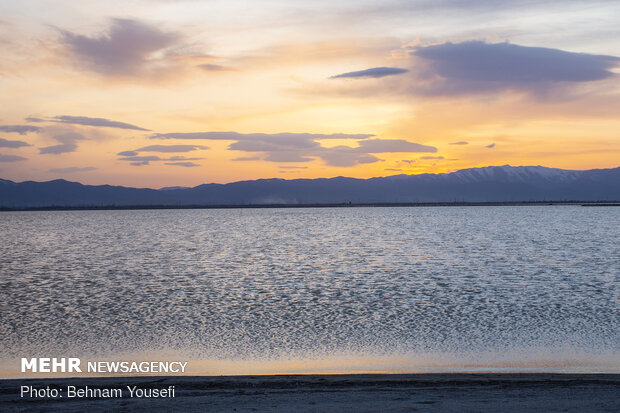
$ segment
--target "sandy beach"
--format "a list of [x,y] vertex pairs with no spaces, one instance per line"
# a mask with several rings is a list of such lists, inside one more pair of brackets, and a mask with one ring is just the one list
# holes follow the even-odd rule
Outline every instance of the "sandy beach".
[[[616,412],[620,410],[620,374],[407,374],[403,375],[302,375],[191,377],[137,377],[0,380],[0,410],[8,412],[33,411],[97,412],[104,411],[207,411],[221,412],[279,411],[314,412],[337,411],[373,412],[377,411],[464,412],[490,411],[547,412]],[[56,389],[60,398],[20,396],[21,385],[31,389]],[[106,389],[122,389],[122,397],[91,397]],[[140,389],[142,394],[164,394],[164,397],[136,397],[135,389]],[[76,397],[81,388],[86,397]],[[174,397],[170,397],[170,389],[174,389]],[[74,397],[68,397],[68,388]],[[129,388],[134,389],[132,398]]]

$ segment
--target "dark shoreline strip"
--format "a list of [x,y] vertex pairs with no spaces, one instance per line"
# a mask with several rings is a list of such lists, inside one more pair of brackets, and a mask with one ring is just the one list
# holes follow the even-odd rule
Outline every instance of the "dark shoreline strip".
[[[142,411],[154,409],[158,411],[238,411],[289,411],[304,412],[333,411],[403,411],[452,412],[485,411],[554,412],[620,412],[620,374],[474,373],[475,374],[377,374],[234,376],[164,376],[38,379],[0,379],[0,411],[69,411],[74,412]],[[175,397],[151,399],[130,397],[129,391],[124,389],[122,397],[111,398],[99,397],[71,398],[20,398],[21,385],[42,388],[48,386],[61,392],[69,386],[88,387],[92,389],[119,388],[127,386],[135,386],[145,389],[175,388]]]
[[250,204],[196,205],[117,205],[87,206],[57,206],[53,205],[49,206],[33,207],[0,207],[0,212],[7,211],[67,211],[98,210],[150,210],[173,209],[251,209],[326,208],[367,207],[456,207],[471,206],[556,206],[560,205],[594,207],[615,207],[620,206],[620,202],[612,202],[606,201],[598,202],[576,201],[529,201],[527,202],[441,202],[419,203],[374,203],[304,204]]

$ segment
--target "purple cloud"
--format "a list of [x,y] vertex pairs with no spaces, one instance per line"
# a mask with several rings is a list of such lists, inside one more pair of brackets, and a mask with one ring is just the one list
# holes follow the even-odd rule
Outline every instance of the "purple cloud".
[[153,161],[159,161],[163,160],[160,157],[156,156],[152,155],[154,156],[128,156],[120,158],[119,159],[119,160],[124,161],[129,161],[131,165],[138,166],[148,165]]
[[121,152],[120,152],[116,155],[121,156],[128,157],[140,155],[139,154],[137,151],[123,151]]
[[40,148],[39,151],[40,154],[58,154],[75,152],[77,148],[77,144],[73,143],[64,143],[66,144],[61,144]]
[[24,120],[27,122],[31,122],[36,123],[41,122],[45,122],[46,120],[41,118],[35,117],[26,117]]
[[469,41],[460,43],[449,43],[417,47],[410,53],[421,63],[415,73],[417,82],[411,85],[414,93],[437,95],[452,95],[507,90],[517,90],[538,93],[562,84],[595,81],[609,78],[614,76],[612,69],[620,64],[620,57],[569,52],[557,49],[537,47],[529,47],[505,43],[490,44],[480,41]]
[[38,127],[29,125],[0,125],[0,131],[10,133],[17,133],[21,135],[23,135],[30,132],[40,132],[42,128]]
[[173,153],[188,152],[196,150],[205,150],[210,149],[206,146],[196,145],[153,145],[144,147],[134,150],[137,152],[152,152]]
[[0,139],[0,147],[9,148],[17,148],[31,146],[31,145],[26,142],[18,140],[9,140],[1,138]]
[[196,167],[200,166],[200,165],[193,162],[166,162],[163,164],[168,165],[185,167]]
[[93,71],[110,76],[135,76],[140,75],[152,68],[162,59],[155,55],[176,44],[181,39],[179,34],[163,31],[156,27],[135,20],[115,18],[112,22],[107,33],[94,37],[89,37],[72,33],[67,31],[61,31],[61,41],[72,54],[78,62]]
[[230,68],[223,66],[215,64],[200,64],[202,65],[198,65],[198,67],[204,70],[209,71],[227,71],[231,70]]
[[108,119],[102,118],[95,118],[83,116],[70,116],[65,115],[61,116],[55,116],[47,121],[69,124],[74,124],[87,126],[106,127],[125,129],[144,131],[149,131],[149,130],[130,124],[122,122],[114,121]]
[[[120,154],[127,153],[136,153],[132,151],[127,151],[119,153],[120,157],[119,160],[124,161],[128,161],[132,165],[137,166],[150,165],[150,162],[167,161],[169,165],[177,165],[181,163],[189,163],[186,161],[190,161],[201,160],[205,158],[189,158],[182,156],[174,156],[167,158],[161,158],[156,155],[131,155],[125,156]],[[200,166],[197,163],[196,166]],[[183,166],[188,166],[186,165],[180,165]]]
[[365,70],[349,72],[336,75],[330,77],[331,79],[346,78],[380,78],[388,76],[403,74],[409,72],[409,69],[390,67],[374,67],[376,68],[365,69]]
[[231,160],[233,161],[250,161],[261,160],[262,158],[258,156],[254,156],[250,157],[238,157]]
[[12,155],[0,154],[0,162],[14,162],[27,160],[27,158],[15,155]]
[[385,153],[390,152],[394,153],[401,152],[437,152],[437,148],[430,146],[423,145],[400,139],[394,139],[390,140],[386,139],[373,139],[371,140],[360,141],[358,150],[361,152],[372,153]]
[[85,140],[86,138],[80,134],[75,132],[69,132],[61,134],[55,135],[52,138],[59,142],[59,144],[41,148],[39,148],[39,154],[59,154],[66,153],[75,152],[78,147],[76,142],[81,140]]
[[98,168],[92,167],[68,167],[64,168],[54,168],[49,170],[49,172],[58,173],[79,173],[93,171],[97,169]]
[[[235,132],[199,132],[195,133],[178,133],[156,134],[152,135],[151,139],[192,139],[215,140],[234,140],[227,149],[251,153],[256,152],[261,153],[262,157],[248,157],[236,158],[236,160],[255,160],[260,159],[272,162],[294,162],[298,163],[311,161],[317,158],[321,159],[329,165],[346,167],[361,164],[376,162],[380,160],[372,153],[425,152],[437,152],[436,148],[415,143],[400,139],[369,139],[373,134],[320,134],[298,133],[285,133],[267,134],[261,133],[243,134]],[[358,147],[352,147],[340,145],[335,147],[323,147],[320,142],[324,139],[352,139],[357,140]]]
[[246,134],[229,131],[223,132],[206,132],[184,133],[177,133],[155,134],[151,136],[151,139],[194,139],[217,140],[233,140],[237,141],[246,140],[259,140],[272,142],[276,143],[280,142],[301,141],[308,142],[308,141],[324,139],[365,139],[374,136],[373,134],[341,134],[343,133],[327,134],[295,133],[277,133],[273,134],[257,133]]

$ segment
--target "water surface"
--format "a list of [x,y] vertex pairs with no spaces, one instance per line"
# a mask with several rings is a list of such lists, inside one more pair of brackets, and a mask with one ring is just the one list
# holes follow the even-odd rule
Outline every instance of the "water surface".
[[193,374],[221,374],[309,372],[547,371],[620,372],[619,300],[620,270],[620,208],[585,208],[577,206],[508,207],[349,208],[0,212],[0,315],[0,369],[6,375],[17,368],[19,357],[62,356],[118,360],[124,358],[190,360]]

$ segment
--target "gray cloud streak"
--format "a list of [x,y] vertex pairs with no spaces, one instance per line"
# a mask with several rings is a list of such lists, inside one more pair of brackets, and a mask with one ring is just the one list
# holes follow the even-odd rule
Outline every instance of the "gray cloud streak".
[[196,145],[153,145],[144,147],[134,150],[137,152],[152,152],[173,153],[177,153],[188,152],[196,150],[205,150],[210,149],[206,146]]
[[360,146],[358,149],[361,152],[375,153],[402,152],[438,152],[435,147],[423,145],[400,139],[394,139],[390,140],[386,139],[374,139],[372,140],[367,140],[359,142]]
[[363,70],[344,73],[336,75],[330,77],[331,79],[346,78],[379,78],[407,73],[409,69],[390,67],[376,67],[372,68]]
[[107,33],[94,37],[75,34],[67,31],[61,31],[61,41],[72,54],[77,62],[91,70],[107,76],[137,76],[153,69],[161,59],[155,56],[156,52],[161,52],[180,42],[180,35],[163,31],[156,27],[134,20],[117,18],[112,21]]
[[200,64],[202,65],[198,65],[198,67],[204,70],[209,71],[228,71],[233,70],[227,67],[215,64]]
[[189,167],[196,167],[200,166],[200,165],[193,162],[166,162],[163,164],[168,165],[174,166]]
[[[150,137],[156,139],[192,139],[215,140],[234,140],[227,149],[251,153],[260,152],[263,160],[280,163],[287,162],[309,162],[316,158],[320,158],[329,165],[345,167],[376,162],[380,159],[373,155],[378,153],[417,152],[437,152],[436,148],[415,143],[400,139],[369,139],[373,134],[320,134],[298,133],[285,133],[267,134],[261,133],[243,134],[235,132],[199,132],[195,133],[177,133],[155,134]],[[320,141],[324,139],[353,139],[357,141],[358,147],[351,147],[341,145],[329,148],[321,146]],[[242,157],[235,160],[255,160],[255,157]]]
[[[182,156],[174,156],[167,158],[161,158],[156,155],[121,155],[124,153],[136,153],[132,151],[120,152],[119,154],[121,156],[118,160],[123,161],[131,162],[129,163],[134,166],[139,166],[150,165],[150,162],[168,162],[164,164],[173,165],[178,165],[182,163],[192,163],[186,161],[192,161],[201,160],[205,158],[189,158]],[[198,163],[194,165],[199,166]],[[182,166],[188,166],[186,165],[179,165]]]
[[10,133],[19,133],[17,134],[23,135],[30,132],[40,132],[41,128],[36,126],[28,125],[0,125],[0,131]]
[[17,148],[31,146],[31,145],[26,142],[18,140],[9,140],[1,138],[0,139],[0,147],[9,148]]
[[130,161],[132,165],[137,166],[148,165],[153,161],[182,161],[182,162],[167,162],[166,165],[172,165],[190,167],[200,165],[190,162],[184,162],[185,161],[196,160],[200,160],[204,158],[186,158],[182,156],[173,156],[169,158],[161,158],[155,155],[140,155],[140,152],[176,153],[181,153],[199,150],[203,150],[210,149],[206,146],[200,145],[152,145],[133,150],[118,152],[119,160],[126,161]]
[[40,154],[58,154],[75,152],[77,148],[77,144],[73,143],[64,143],[66,144],[61,144],[40,148],[39,151]]
[[0,162],[14,162],[23,161],[27,160],[27,158],[15,155],[12,155],[0,154]]
[[147,129],[143,128],[130,124],[122,122],[114,121],[108,119],[102,118],[95,118],[83,116],[72,116],[64,115],[60,116],[55,116],[47,121],[68,124],[73,124],[87,126],[106,127],[124,129],[143,131],[150,131]]
[[49,170],[49,172],[58,173],[77,173],[93,171],[97,169],[98,168],[92,167],[68,167],[64,168],[54,168]]
[[238,157],[231,160],[233,161],[250,161],[261,160],[262,158],[258,156],[255,156],[251,157]]
[[41,148],[39,148],[39,154],[59,154],[66,153],[75,152],[77,148],[77,141],[83,140],[87,139],[80,134],[75,132],[68,132],[52,136],[54,139],[59,142],[59,144]]
[[185,133],[177,133],[155,134],[150,137],[153,139],[194,139],[217,140],[261,140],[279,142],[283,142],[290,139],[308,140],[323,139],[365,139],[374,136],[373,134],[341,134],[343,133],[327,134],[295,133],[278,133],[274,134],[256,133],[246,134],[229,131],[223,132],[207,132]]
[[529,47],[506,43],[489,44],[481,41],[468,41],[460,43],[449,43],[417,47],[410,53],[417,61],[414,71],[414,81],[411,86],[411,91],[418,94],[439,95],[455,95],[506,90],[516,90],[530,92],[535,94],[542,93],[554,88],[574,84],[606,79],[614,76],[612,69],[620,64],[620,57],[569,52],[557,49],[537,47]]

